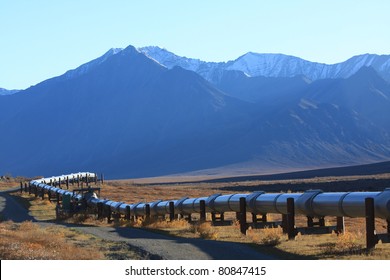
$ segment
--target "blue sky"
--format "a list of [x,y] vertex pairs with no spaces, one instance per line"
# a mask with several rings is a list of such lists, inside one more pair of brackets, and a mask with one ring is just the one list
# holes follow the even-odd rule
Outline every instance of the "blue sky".
[[23,89],[49,78],[63,73],[101,55],[112,47],[124,47],[131,45],[138,47],[153,45],[163,47],[179,55],[210,61],[225,61],[234,59],[249,51],[261,53],[281,53],[298,56],[308,60],[326,63],[334,63],[343,61],[355,55],[366,53],[390,54],[390,1],[382,0],[363,1],[359,0],[329,0],[325,1],[307,0],[284,1],[256,0],[250,1],[208,0],[186,1],[182,0],[146,1],[116,0],[105,1],[93,0],[68,0],[64,1],[46,0],[0,0],[0,87],[11,89]]

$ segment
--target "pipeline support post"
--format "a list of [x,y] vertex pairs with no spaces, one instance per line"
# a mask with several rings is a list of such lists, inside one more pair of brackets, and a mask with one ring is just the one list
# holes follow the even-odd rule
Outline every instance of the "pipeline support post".
[[283,233],[287,233],[287,214],[282,214],[282,220],[281,225],[283,232]]
[[387,221],[387,233],[390,238],[390,219],[385,220]]
[[287,229],[288,239],[290,240],[294,240],[295,238],[296,233],[295,232],[295,211],[294,198],[287,198]]
[[309,216],[307,216],[307,227],[311,228],[315,226],[314,225],[313,217]]
[[206,213],[205,200],[200,200],[200,222],[205,222],[206,220]]
[[98,202],[97,205],[97,219],[101,220],[103,217],[103,204],[102,202]]
[[378,241],[378,236],[376,235],[375,226],[375,214],[374,199],[372,198],[366,198],[365,201],[365,205],[366,225],[366,250],[370,250],[374,248]]
[[339,234],[344,233],[345,229],[345,223],[343,215],[342,217],[337,217],[336,220],[336,233]]
[[22,195],[23,191],[23,183],[21,180],[20,185],[20,192]]
[[172,201],[170,202],[169,203],[169,218],[171,222],[175,219],[174,206],[174,202]]
[[319,226],[321,227],[325,227],[325,217],[320,217],[319,220]]
[[29,195],[31,195],[32,191],[32,187],[30,183],[29,183],[28,187]]
[[131,212],[130,207],[128,204],[126,207],[126,212],[125,219],[129,221],[130,221],[131,216]]
[[27,194],[28,189],[27,188],[27,183],[25,181],[24,186],[24,190]]
[[109,206],[107,206],[107,223],[110,224],[111,224],[112,220],[112,214],[111,207]]
[[67,175],[66,180],[66,186],[68,190],[69,188],[69,178]]
[[[252,222],[253,224],[257,224],[258,220],[257,215],[256,213],[251,213],[252,218]],[[239,218],[238,215],[237,218]]]
[[245,197],[241,197],[239,201],[240,209],[240,217],[239,221],[240,225],[240,232],[245,235],[246,235],[247,226],[246,211],[246,199]]
[[150,222],[150,217],[151,215],[150,210],[150,206],[149,204],[145,204],[145,222],[148,223]]

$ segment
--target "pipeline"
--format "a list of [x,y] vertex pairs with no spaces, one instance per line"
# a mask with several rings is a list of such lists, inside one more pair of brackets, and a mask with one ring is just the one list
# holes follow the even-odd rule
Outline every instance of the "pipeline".
[[[256,192],[248,194],[230,194],[226,195],[216,194],[207,197],[193,198],[184,198],[177,200],[156,201],[149,203],[142,202],[133,204],[102,199],[98,198],[95,194],[91,194],[84,196],[65,189],[54,187],[67,179],[72,181],[79,180],[96,180],[97,176],[95,173],[85,172],[71,174],[29,181],[30,187],[34,187],[41,191],[62,196],[69,195],[76,201],[80,201],[84,199],[88,207],[95,208],[100,204],[109,209],[113,212],[125,215],[129,208],[133,216],[146,216],[148,210],[152,216],[159,216],[170,214],[169,206],[170,202],[174,202],[174,208],[175,214],[188,215],[200,212],[200,202],[205,200],[206,211],[215,213],[236,212],[240,212],[240,198],[246,198],[246,211],[255,214],[266,214],[270,213],[283,214],[287,214],[287,198],[294,198],[295,213],[311,217],[322,217],[326,216],[347,217],[365,217],[365,198],[374,198],[375,213],[375,217],[390,220],[390,187],[381,192],[323,192],[320,190],[312,190],[301,193],[274,193]],[[51,182],[50,185],[45,182]]]

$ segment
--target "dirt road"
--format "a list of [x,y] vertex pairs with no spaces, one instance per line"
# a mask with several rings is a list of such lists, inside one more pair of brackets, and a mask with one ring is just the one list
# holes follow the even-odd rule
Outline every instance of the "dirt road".
[[[144,229],[113,227],[103,227],[68,224],[46,223],[39,222],[41,226],[53,225],[70,227],[106,240],[113,241],[123,241],[131,246],[149,254],[155,258],[162,259],[178,260],[195,259],[197,260],[212,259],[222,260],[227,259],[274,259],[274,257],[259,252],[244,244],[208,240],[191,238],[183,238],[168,236],[152,232]],[[34,221],[34,218],[29,215],[26,209],[19,204],[9,193],[4,191],[0,193],[0,212],[3,219],[8,219],[16,222],[20,222],[28,220]]]

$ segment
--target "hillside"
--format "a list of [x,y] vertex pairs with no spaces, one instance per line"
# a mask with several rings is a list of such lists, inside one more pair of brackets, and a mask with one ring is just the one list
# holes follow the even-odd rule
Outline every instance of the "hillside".
[[278,171],[349,165],[383,161],[390,159],[390,86],[373,67],[362,67],[349,78],[310,80],[303,76],[287,77],[251,77],[239,71],[223,70],[219,84],[212,84],[196,72],[177,67],[166,67],[130,45],[125,49],[112,49],[100,57],[60,76],[47,80],[27,89],[11,95],[0,96],[0,128],[5,136],[0,139],[0,174],[8,173],[27,176],[58,174],[82,170],[91,170],[105,173],[111,178],[147,177],[198,171],[205,174],[239,170],[241,174],[262,174]]

